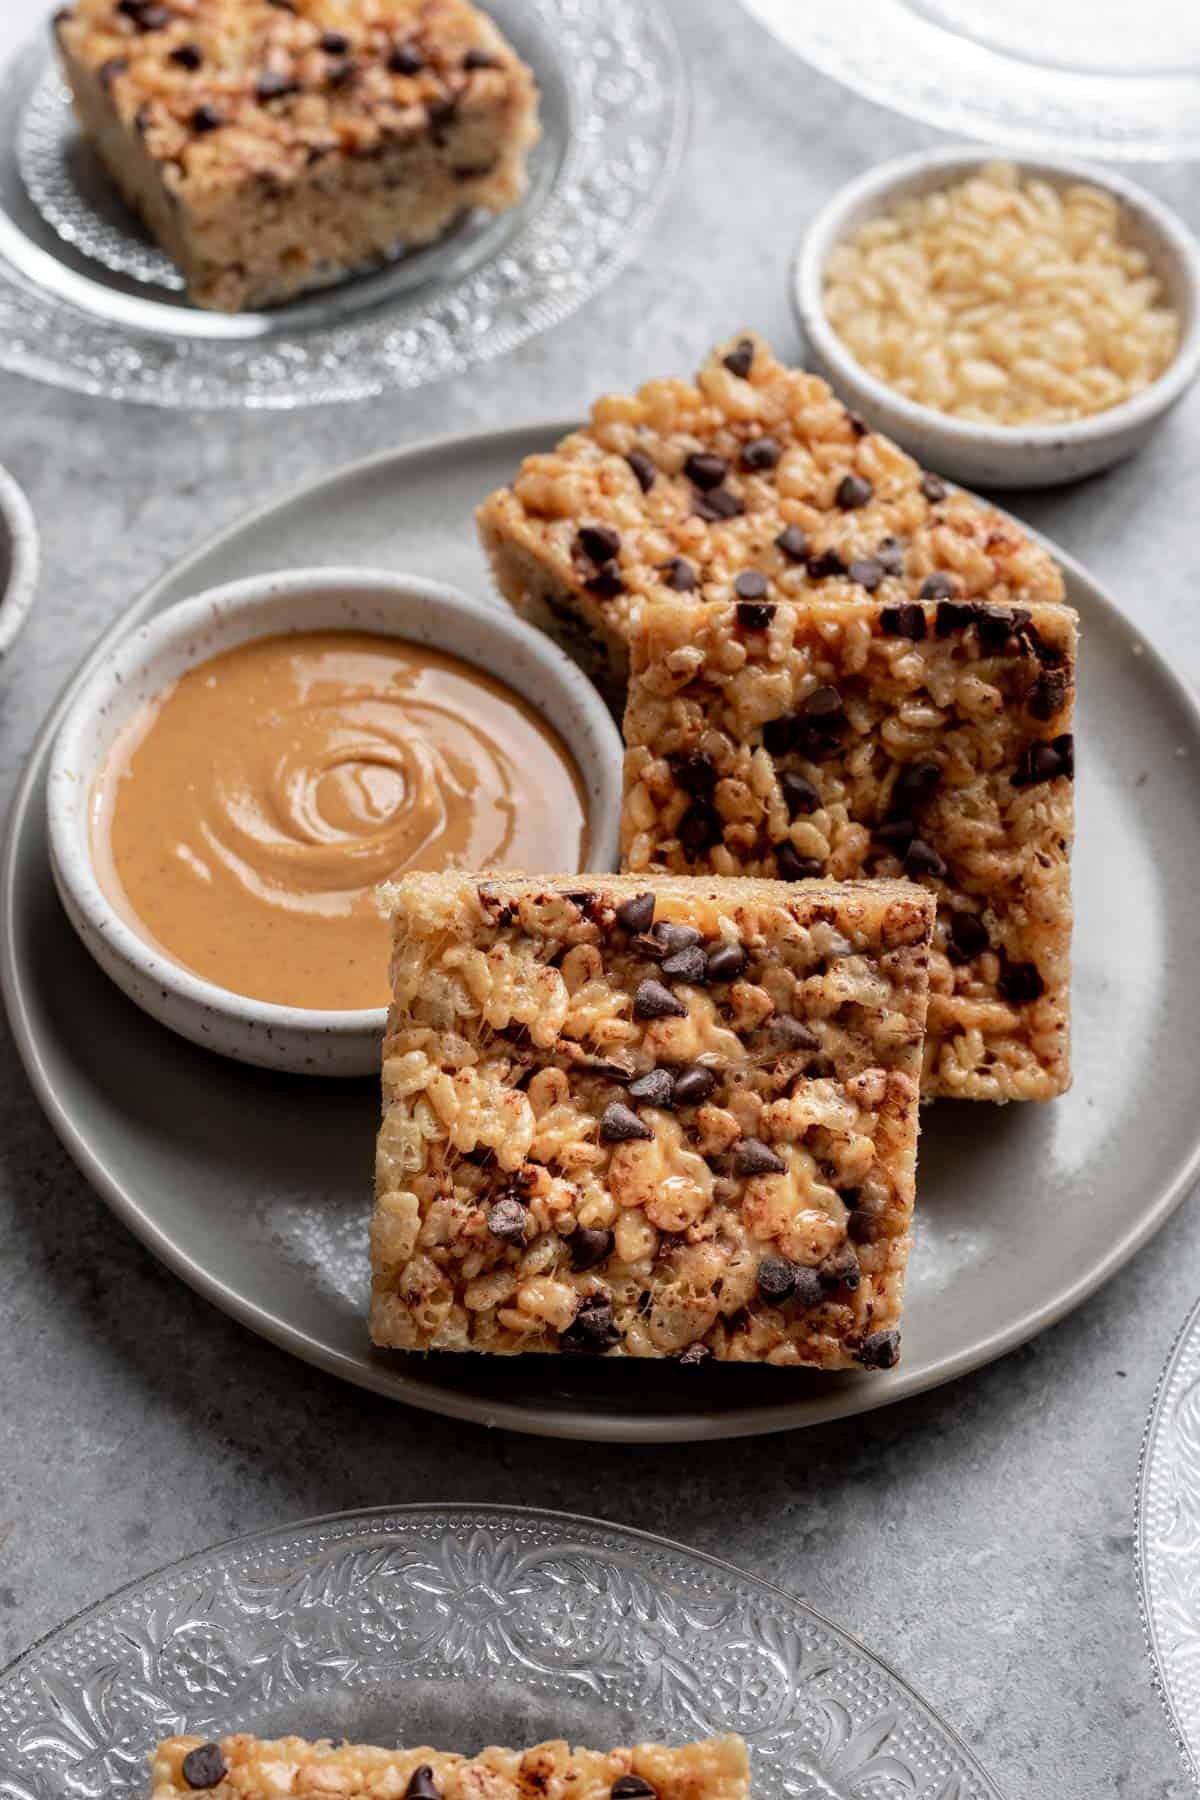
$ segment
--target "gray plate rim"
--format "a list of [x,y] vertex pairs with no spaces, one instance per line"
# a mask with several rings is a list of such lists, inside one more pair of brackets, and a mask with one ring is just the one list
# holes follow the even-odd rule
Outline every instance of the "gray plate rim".
[[[52,1089],[24,1003],[22,970],[13,950],[20,839],[30,807],[40,804],[39,779],[60,721],[79,687],[113,642],[155,603],[161,591],[274,512],[312,498],[323,489],[394,468],[399,478],[406,464],[426,457],[452,455],[487,439],[512,467],[534,438],[548,445],[578,426],[578,419],[559,419],[429,437],[352,461],[290,492],[282,492],[215,532],[153,580],[104,632],[60,694],[32,744],[12,803],[0,861],[0,990],[20,1059],[52,1128],[81,1172],[122,1223],[173,1273],[244,1326],[291,1354],[360,1387],[440,1415],[539,1436],[594,1442],[667,1443],[754,1436],[844,1419],[915,1396],[981,1368],[1058,1322],[1091,1296],[1156,1234],[1200,1175],[1200,1117],[1195,1122],[1193,1144],[1153,1202],[1137,1214],[1127,1230],[1052,1297],[980,1340],[916,1368],[839,1387],[823,1399],[762,1406],[735,1413],[693,1413],[674,1420],[667,1431],[655,1417],[589,1415],[567,1405],[536,1411],[445,1389],[325,1346],[255,1302],[242,1298],[179,1249],[77,1129]],[[1178,676],[1151,636],[1133,624],[1076,559],[1023,522],[1020,528],[1053,553],[1068,578],[1070,597],[1134,633],[1156,678],[1171,691],[1200,753],[1200,700]]]

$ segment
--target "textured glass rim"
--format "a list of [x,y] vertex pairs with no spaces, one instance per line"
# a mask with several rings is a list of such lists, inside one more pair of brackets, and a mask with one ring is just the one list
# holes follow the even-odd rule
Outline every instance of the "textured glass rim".
[[635,1552],[655,1551],[705,1566],[730,1580],[760,1590],[788,1608],[808,1618],[884,1674],[923,1716],[929,1728],[944,1735],[995,1800],[1006,1798],[957,1728],[947,1722],[891,1664],[871,1650],[859,1637],[777,1583],[743,1569],[725,1559],[640,1528],[561,1510],[483,1502],[380,1504],[310,1516],[284,1526],[270,1526],[216,1542],[161,1565],[122,1584],[97,1601],[86,1604],[59,1624],[50,1628],[0,1670],[0,1689],[23,1673],[27,1664],[61,1637],[99,1617],[122,1600],[128,1599],[164,1580],[203,1565],[207,1559],[249,1548],[256,1544],[283,1543],[308,1533],[339,1526],[367,1525],[389,1519],[444,1515],[448,1532],[458,1519],[466,1527],[483,1515],[520,1524],[540,1524],[564,1532],[597,1531],[632,1540]]
[[[412,363],[355,377],[352,372],[299,393],[286,383],[257,391],[248,376],[240,385],[214,369],[206,387],[175,386],[157,379],[124,380],[86,369],[82,352],[67,358],[24,342],[18,352],[9,345],[10,332],[0,329],[0,368],[58,388],[127,403],[193,411],[291,411],[308,406],[354,402],[434,384],[493,361],[566,320],[613,281],[639,253],[673,186],[689,142],[693,106],[689,66],[671,13],[662,0],[631,0],[638,16],[659,47],[667,77],[666,136],[654,142],[653,175],[642,192],[631,229],[622,233],[600,265],[590,270],[586,286],[531,293],[484,337],[474,331],[431,376],[412,372]],[[374,325],[383,330],[422,327],[421,315],[404,314],[414,292],[398,291],[389,305],[295,333],[231,339],[165,335],[95,317],[67,297],[73,285],[91,280],[65,266],[48,289],[41,286],[22,264],[53,259],[48,251],[26,239],[19,225],[0,207],[0,303],[6,292],[34,298],[50,314],[41,331],[43,342],[59,328],[82,329],[88,333],[87,354],[95,362],[105,351],[121,357],[140,344],[175,352],[179,369],[186,375],[190,359],[208,353],[282,355],[299,343],[311,347],[315,357]],[[593,174],[582,158],[591,119],[574,117],[580,93],[563,61],[558,66],[571,96],[572,118],[560,169],[537,211],[521,221],[514,237],[497,242],[482,258],[460,273],[429,279],[428,305],[460,296],[464,285],[499,263],[539,249],[538,234],[547,205],[564,205],[572,178]],[[0,68],[0,79],[30,69],[29,94],[49,55],[43,31],[25,40]],[[23,248],[16,258],[5,247],[15,240]],[[561,8],[565,0],[538,0],[538,4]]]
[[1200,1786],[1200,1769],[1177,1711],[1160,1646],[1157,1624],[1150,1588],[1150,1548],[1146,1538],[1150,1478],[1160,1444],[1166,1404],[1178,1366],[1200,1324],[1200,1300],[1196,1301],[1177,1331],[1156,1384],[1140,1446],[1134,1503],[1134,1557],[1136,1586],[1144,1641],[1151,1668],[1151,1681],[1161,1703],[1171,1734],[1186,1770],[1193,1782]]

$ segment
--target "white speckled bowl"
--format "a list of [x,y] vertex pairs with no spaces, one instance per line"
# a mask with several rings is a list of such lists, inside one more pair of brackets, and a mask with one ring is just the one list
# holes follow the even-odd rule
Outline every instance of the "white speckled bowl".
[[588,800],[593,868],[611,870],[617,859],[623,748],[611,715],[594,688],[555,644],[502,608],[418,577],[344,568],[293,571],[239,581],[173,607],[124,638],[94,671],[62,723],[52,756],[47,799],[51,863],[57,888],[71,923],[96,961],[123,991],[153,1017],[192,1041],[239,1060],[276,1069],[319,1075],[358,1076],[377,1071],[385,1010],[322,1011],[267,1003],[235,994],[189,972],[141,937],[109,901],[95,874],[90,847],[89,804],[93,784],[117,735],[138,709],[194,665],[246,641],[269,635],[323,629],[360,629],[434,647],[475,665],[519,692],[555,728],[575,758]]
[[[812,363],[851,407],[862,412],[873,426],[893,437],[928,467],[969,485],[998,488],[1050,486],[1094,473],[1137,451],[1194,380],[1200,367],[1200,257],[1194,237],[1172,211],[1135,184],[1104,168],[1053,157],[1024,158],[979,146],[920,153],[886,162],[839,190],[811,223],[791,268],[792,297]],[[1112,192],[1124,206],[1131,241],[1145,252],[1181,322],[1180,348],[1162,376],[1133,399],[1080,421],[1035,427],[993,426],[959,420],[909,400],[866,371],[831,327],[823,306],[823,276],[831,249],[868,219],[888,210],[901,198],[952,185],[992,158],[1015,161],[1023,174],[1038,176],[1059,187],[1083,180]]]
[[39,562],[38,535],[31,507],[22,490],[9,473],[0,466],[0,661],[7,654],[28,616],[35,594]]

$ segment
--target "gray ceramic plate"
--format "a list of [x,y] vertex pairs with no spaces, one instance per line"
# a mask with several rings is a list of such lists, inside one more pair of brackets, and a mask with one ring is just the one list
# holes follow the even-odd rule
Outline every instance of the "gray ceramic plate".
[[525,1744],[560,1736],[596,1746],[739,1731],[749,1744],[757,1800],[1001,1800],[964,1743],[895,1675],[847,1634],[777,1588],[668,1541],[589,1520],[522,1509],[419,1506],[346,1514],[242,1538],[134,1583],[53,1633],[0,1676],[0,1793],[18,1800],[118,1800],[146,1793],[145,1756],[159,1737],[184,1730],[214,1737],[235,1729],[475,1750],[490,1742]]
[[[870,1410],[967,1372],[1035,1334],[1078,1304],[1142,1245],[1182,1197],[1200,1165],[1200,1116],[1193,1087],[1200,965],[1194,954],[1200,839],[1196,794],[1200,717],[1194,700],[1084,572],[1063,558],[1083,627],[1075,984],[1076,1087],[1055,1105],[995,1110],[945,1102],[926,1113],[921,1150],[919,1222],[910,1272],[904,1360],[897,1371],[855,1378],[727,1367],[704,1371],[570,1359],[412,1359],[371,1351],[364,1328],[365,1242],[377,1100],[374,1084],[318,1083],[241,1068],[185,1044],[120,997],[77,942],[54,897],[45,848],[44,789],[49,747],[64,702],[46,722],[17,795],[0,876],[0,971],[18,1047],[53,1126],[103,1198],[164,1262],[239,1320],[300,1356],[372,1389],[445,1414],[549,1435],[654,1442],[768,1432]],[[475,503],[566,427],[540,426],[439,442],[373,458],[252,515],[167,574],[113,627],[113,635],[182,596],[261,570],[350,561],[419,572],[483,595],[489,586],[470,520]]]

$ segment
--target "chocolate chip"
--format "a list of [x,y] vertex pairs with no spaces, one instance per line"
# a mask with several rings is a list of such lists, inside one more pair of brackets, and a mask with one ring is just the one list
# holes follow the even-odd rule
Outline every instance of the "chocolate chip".
[[676,784],[691,795],[707,799],[711,798],[717,779],[716,769],[711,757],[704,752],[692,750],[669,751],[666,760]]
[[881,629],[885,635],[904,638],[913,641],[921,641],[927,636],[927,623],[923,608],[918,603],[906,603],[899,606],[885,607],[880,614]]
[[1010,781],[1015,789],[1033,786],[1064,776],[1070,779],[1074,771],[1072,734],[1064,734],[1055,740],[1030,743],[1022,754]]
[[782,448],[776,439],[769,435],[764,435],[748,442],[744,447],[741,454],[741,465],[745,470],[755,472],[772,470],[777,466],[782,456]]
[[612,598],[624,591],[624,583],[619,566],[614,559],[604,563],[591,575],[585,579],[583,585],[587,591],[600,598]]
[[705,1362],[711,1359],[713,1353],[707,1345],[698,1342],[691,1345],[681,1353],[676,1360],[682,1365],[691,1366]]
[[775,855],[778,878],[788,882],[820,878],[824,872],[824,864],[818,859],[802,857],[790,841],[786,840],[775,846]]
[[664,1108],[670,1107],[672,1103],[674,1080],[669,1070],[655,1067],[629,1085],[628,1091],[630,1098],[638,1103]]
[[736,1175],[743,1178],[766,1174],[785,1174],[787,1166],[783,1159],[763,1141],[754,1137],[744,1137],[737,1145],[733,1154],[733,1167]]
[[900,857],[905,855],[916,834],[916,827],[911,819],[901,817],[888,820],[875,827],[874,835],[877,840]]
[[844,1287],[852,1292],[858,1289],[861,1279],[861,1270],[856,1252],[850,1243],[845,1243],[826,1257],[818,1266],[816,1273],[823,1288]]
[[595,524],[582,524],[576,536],[576,549],[597,565],[602,565],[618,555],[620,548],[620,535],[609,526]]
[[935,626],[937,637],[942,638],[957,630],[966,628],[974,622],[978,609],[974,603],[963,603],[951,601],[941,601],[937,609]]
[[710,983],[723,983],[737,979],[744,971],[747,961],[747,953],[740,943],[727,942],[710,952],[707,959],[707,978]]
[[847,1234],[854,1243],[869,1244],[873,1242],[877,1233],[877,1221],[875,1215],[866,1209],[859,1207],[851,1210],[847,1223]]
[[703,942],[702,933],[694,926],[663,920],[653,927],[652,936],[664,953],[669,954],[688,949]]
[[259,79],[256,85],[256,96],[259,101],[266,101],[296,94],[301,91],[301,83],[297,80],[279,73],[267,71]]
[[862,416],[854,411],[846,408],[845,415],[846,421],[855,437],[861,438],[869,433],[870,427]]
[[666,958],[661,965],[663,977],[672,982],[681,981],[693,983],[704,983],[707,972],[707,959],[702,948],[696,946],[678,952]]
[[192,1789],[206,1789],[214,1787],[224,1779],[227,1769],[224,1757],[220,1747],[216,1742],[208,1742],[188,1752],[183,1759],[181,1767],[184,1780]]
[[428,1765],[420,1765],[414,1770],[406,1789],[405,1800],[442,1800],[439,1791],[434,1781],[432,1768]]
[[634,474],[642,493],[648,492],[654,484],[657,474],[656,466],[649,456],[637,448],[626,454],[626,461]]
[[869,592],[874,592],[880,585],[884,577],[884,568],[878,560],[871,558],[851,560],[848,570],[849,578]]
[[614,1101],[607,1105],[601,1118],[599,1128],[599,1142],[604,1143],[618,1143],[636,1139],[652,1140],[654,1136],[653,1130],[640,1119],[636,1112],[622,1102]]
[[923,472],[919,484],[920,492],[925,499],[932,504],[936,504],[946,498],[947,490],[945,483],[933,473]]
[[821,1040],[815,1030],[803,1021],[790,1014],[781,1014],[772,1021],[772,1037],[781,1048],[789,1052],[820,1050]]
[[740,601],[737,604],[737,616],[740,627],[748,631],[761,631],[767,629],[777,610],[774,602]]
[[796,1300],[800,1307],[806,1309],[818,1304],[823,1298],[824,1291],[820,1278],[814,1270],[797,1265],[781,1257],[767,1257],[760,1263],[756,1278],[759,1293],[768,1304],[777,1305],[789,1300]]
[[480,47],[473,47],[467,51],[463,59],[463,68],[468,71],[502,67],[500,59],[495,55]]
[[327,30],[322,33],[320,40],[320,48],[328,54],[335,56],[343,56],[350,50],[350,39],[343,33],[332,30]]
[[1042,722],[1050,721],[1064,704],[1069,690],[1070,678],[1066,671],[1054,669],[1042,673],[1027,692],[1025,704],[1031,715]]
[[574,1272],[581,1273],[596,1267],[607,1260],[611,1254],[614,1244],[613,1233],[606,1229],[579,1227],[567,1239]]
[[717,522],[741,515],[745,510],[744,502],[727,488],[719,487],[705,493],[697,494],[693,504],[693,510],[696,515],[708,522]]
[[844,510],[852,510],[860,508],[870,502],[873,497],[874,489],[870,482],[857,474],[849,473],[842,478],[835,493],[835,500],[838,507]]
[[698,799],[690,805],[677,826],[677,836],[680,846],[689,862],[696,861],[723,838],[721,818],[709,803]]
[[616,909],[615,916],[617,923],[626,931],[637,934],[648,931],[653,921],[655,906],[655,897],[653,892],[647,891],[621,903]]
[[764,599],[768,592],[768,582],[766,576],[758,570],[748,569],[739,573],[734,582],[734,592],[740,600],[757,601]]
[[395,45],[390,52],[387,65],[390,72],[407,76],[415,76],[424,66],[424,57],[416,46],[411,42],[405,41]]
[[785,716],[765,722],[762,729],[762,739],[764,747],[774,756],[782,755],[788,751],[792,744],[795,731],[795,721],[791,715]]
[[753,364],[754,348],[753,340],[744,337],[738,343],[734,350],[723,357],[724,366],[737,377],[744,379],[749,375]]
[[999,976],[997,982],[998,990],[1004,999],[1013,1005],[1027,1004],[1040,998],[1045,990],[1045,985],[1035,963],[1008,963]]
[[118,56],[106,60],[98,67],[97,78],[102,88],[107,91],[118,77],[126,72],[129,66],[128,58]]
[[946,862],[924,838],[914,837],[909,845],[904,857],[904,872],[911,880],[926,877],[943,880],[948,873]]
[[934,571],[925,577],[919,590],[919,599],[935,601],[952,599],[958,593],[958,586],[953,577],[942,571]]
[[616,1326],[610,1301],[599,1295],[590,1295],[581,1301],[573,1322],[560,1336],[560,1347],[569,1353],[600,1353],[615,1346],[620,1340],[621,1335]]
[[223,117],[219,111],[209,104],[205,103],[197,107],[191,115],[191,124],[194,131],[203,134],[220,128],[224,122]]
[[171,15],[166,7],[150,3],[150,0],[118,0],[116,8],[117,13],[130,19],[139,30],[147,32],[164,28],[170,21]]
[[204,59],[202,49],[194,43],[185,43],[177,46],[169,52],[169,60],[190,71],[195,71],[201,67]]
[[786,771],[779,776],[780,789],[791,819],[801,816],[807,816],[820,808],[822,798],[813,783],[797,773]]
[[503,1242],[515,1245],[525,1244],[528,1220],[525,1207],[516,1196],[507,1196],[498,1200],[487,1210],[487,1222],[489,1233]]
[[647,1780],[635,1774],[628,1774],[618,1778],[613,1784],[611,1791],[612,1800],[657,1800],[657,1791]]
[[904,569],[904,550],[896,538],[890,536],[881,540],[874,557],[888,575],[901,576]]
[[697,488],[706,492],[720,487],[728,475],[729,466],[726,460],[718,455],[702,452],[691,452],[684,463],[684,474]]
[[427,117],[432,130],[435,143],[439,144],[443,141],[439,134],[451,123],[458,111],[459,97],[452,94],[427,104]]
[[684,1003],[673,995],[667,987],[655,979],[645,979],[638,985],[634,998],[634,1014],[637,1018],[650,1020],[667,1017],[686,1017],[688,1009]]
[[665,585],[674,591],[683,592],[693,591],[697,585],[697,574],[692,564],[682,557],[675,557],[658,566],[663,576]]
[[832,548],[808,558],[807,571],[811,579],[818,580],[847,574],[847,566],[843,558],[837,550]]
[[915,761],[902,766],[893,786],[890,807],[893,816],[904,818],[910,817],[914,809],[924,803],[936,789],[941,779],[942,772],[940,764],[930,761]]
[[1030,615],[1026,609],[990,607],[980,606],[977,611],[976,621],[981,647],[990,651],[1002,651],[1030,620]]
[[857,1357],[864,1368],[890,1369],[898,1362],[900,1351],[900,1335],[897,1330],[869,1334],[862,1342]]
[[823,684],[811,691],[801,703],[798,709],[798,717],[814,728],[832,732],[838,730],[845,721],[844,705],[836,687]]
[[674,1082],[673,1100],[676,1107],[702,1104],[715,1092],[719,1084],[717,1075],[707,1066],[700,1064],[692,1064],[679,1073]]
[[950,914],[949,927],[950,938],[957,949],[964,957],[973,957],[985,951],[990,946],[990,939],[986,928],[978,915],[964,911],[957,911]]
[[785,528],[774,540],[776,546],[791,562],[802,563],[807,559],[809,547],[807,536],[801,526],[792,524]]

